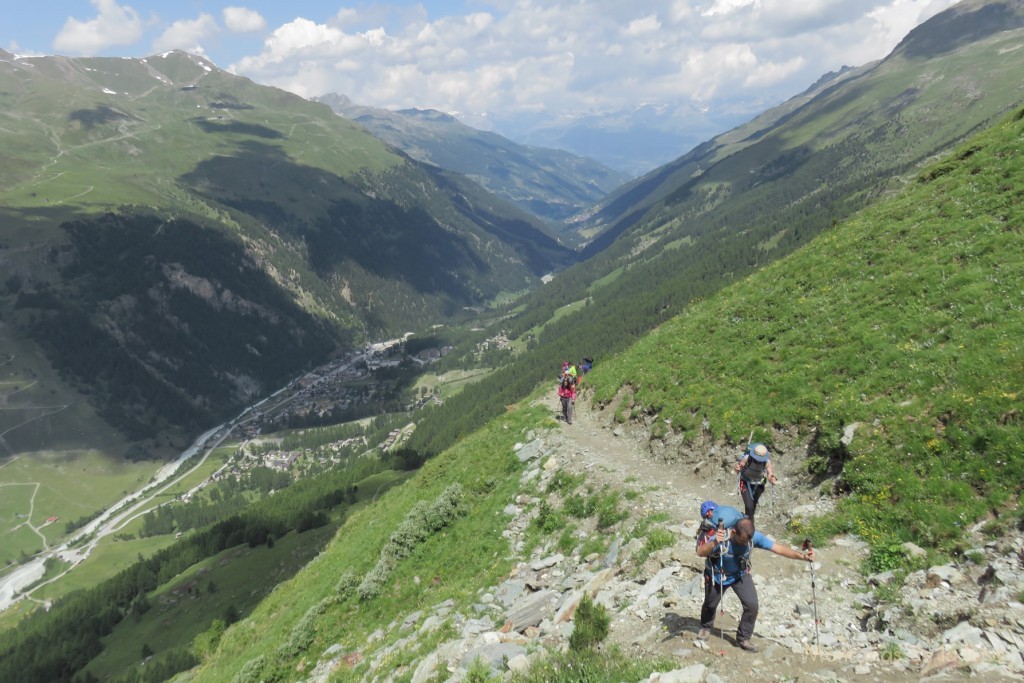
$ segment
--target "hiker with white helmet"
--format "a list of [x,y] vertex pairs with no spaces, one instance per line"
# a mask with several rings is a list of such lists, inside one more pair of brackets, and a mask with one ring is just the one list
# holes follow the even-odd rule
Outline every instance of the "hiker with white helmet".
[[739,489],[744,505],[744,511],[746,516],[753,520],[758,501],[765,488],[766,482],[774,485],[777,481],[772,465],[769,451],[766,445],[762,443],[751,443],[735,466],[735,470],[740,473]]

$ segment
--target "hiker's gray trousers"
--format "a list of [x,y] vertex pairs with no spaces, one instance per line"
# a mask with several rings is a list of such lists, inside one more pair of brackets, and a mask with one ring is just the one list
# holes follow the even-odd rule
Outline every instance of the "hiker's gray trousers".
[[[752,637],[759,608],[758,598],[753,578],[748,572],[730,585],[725,586],[725,590],[732,589],[740,600],[743,610],[737,632],[737,640],[748,640]],[[709,574],[705,572],[705,598],[702,606],[700,621],[703,628],[713,628],[717,610],[722,598],[722,589],[718,582],[718,575],[713,582]]]

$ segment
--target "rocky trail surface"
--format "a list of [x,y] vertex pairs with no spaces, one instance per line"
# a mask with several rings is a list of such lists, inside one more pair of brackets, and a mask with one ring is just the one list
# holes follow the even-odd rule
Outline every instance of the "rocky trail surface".
[[[519,564],[503,584],[482,588],[473,607],[460,613],[450,601],[415,614],[372,636],[359,657],[370,661],[365,681],[410,680],[414,682],[464,680],[473,661],[487,662],[496,680],[527,668],[546,653],[567,648],[575,609],[587,593],[612,616],[608,641],[632,656],[671,658],[676,668],[652,675],[647,681],[708,683],[760,681],[1020,681],[1024,675],[1024,608],[1018,599],[1024,592],[1024,538],[1018,529],[994,541],[972,533],[977,544],[964,564],[936,566],[909,575],[901,585],[891,572],[865,578],[858,572],[869,546],[855,537],[832,539],[820,547],[812,576],[810,564],[755,549],[752,562],[760,608],[753,641],[761,650],[750,654],[736,647],[735,632],[741,610],[738,598],[728,590],[711,636],[698,638],[700,608],[703,598],[703,560],[695,556],[694,539],[700,502],[707,499],[742,509],[733,466],[739,451],[712,442],[688,444],[650,441],[645,427],[628,428],[611,423],[612,409],[593,409],[583,400],[571,425],[563,423],[516,446],[518,458],[526,464],[520,495],[505,510],[510,520],[504,533]],[[544,501],[556,509],[564,502],[548,485],[560,472],[584,476],[592,492],[610,488],[621,492],[630,517],[602,531],[591,524],[576,531],[581,544],[568,554],[558,551],[555,537],[527,552],[527,530]],[[786,538],[786,525],[794,515],[811,516],[830,509],[820,489],[828,482],[808,479],[802,466],[808,434],[776,433],[773,463],[781,483],[763,496],[757,515],[757,528],[778,541],[798,546],[803,539]],[[404,670],[388,670],[392,653],[411,648],[443,623],[454,625],[458,636],[425,654]],[[629,531],[646,518],[673,535],[674,544],[651,553],[644,552],[645,539]],[[348,654],[327,651],[309,681],[325,680]],[[583,541],[599,533],[611,538],[608,551],[581,556]],[[391,630],[404,634],[395,642]]]

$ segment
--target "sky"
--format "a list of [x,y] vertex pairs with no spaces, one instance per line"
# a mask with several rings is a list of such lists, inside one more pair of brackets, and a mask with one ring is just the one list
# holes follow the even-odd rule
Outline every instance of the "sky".
[[720,100],[778,103],[802,91],[826,72],[883,58],[914,26],[954,4],[955,0],[453,0],[341,2],[337,0],[63,0],[59,3],[0,0],[0,47],[18,55],[119,56],[143,57],[176,48],[203,55],[222,69],[308,97],[341,92],[358,104],[388,108],[432,108],[458,115],[496,111],[572,116],[653,104],[688,102],[698,106]]

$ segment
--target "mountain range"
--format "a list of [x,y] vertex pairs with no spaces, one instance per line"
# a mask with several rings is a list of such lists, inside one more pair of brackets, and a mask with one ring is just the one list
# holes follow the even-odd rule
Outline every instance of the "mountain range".
[[[521,557],[503,535],[509,501],[524,507],[522,538],[585,559],[565,515],[613,519],[592,529],[598,561],[619,551],[618,534],[636,549],[650,519],[617,528],[612,494],[526,464],[530,443],[565,440],[547,406],[559,361],[588,354],[598,359],[584,386],[607,422],[629,427],[656,456],[702,444],[698,469],[753,435],[791,445],[806,478],[836,502],[836,514],[812,524],[817,534],[862,533],[870,566],[908,572],[926,567],[903,553],[911,540],[937,561],[971,557],[958,533],[980,520],[1020,526],[1019,307],[1019,199],[1024,1],[966,0],[919,26],[882,61],[826,75],[806,92],[610,193],[573,223],[582,253],[564,247],[545,222],[438,163],[421,161],[319,104],[227,74],[199,57],[176,52],[137,60],[16,58],[0,52],[0,215],[3,219],[0,357],[20,388],[44,377],[47,391],[70,391],[136,444],[149,448],[166,428],[192,433],[333,353],[408,326],[471,320],[500,296],[523,295],[491,319],[517,346],[507,363],[424,414],[403,446],[406,461],[428,464],[393,496],[359,483],[364,508],[347,517],[358,490],[347,469],[309,477],[140,561],[102,585],[37,612],[0,641],[0,666],[9,679],[88,680],[98,652],[117,653],[102,669],[140,680],[153,643],[135,640],[136,624],[174,640],[147,671],[193,669],[188,680],[289,680],[332,668],[337,678],[359,678],[372,664],[408,677],[456,627],[402,633],[408,611],[451,603],[470,614],[488,613],[483,589],[511,575]],[[234,563],[236,557],[269,557],[274,545],[290,552],[324,543],[298,578],[274,588],[268,575]],[[196,578],[226,567],[222,577],[241,584],[247,613],[216,616],[202,608],[225,592],[209,580],[201,600]],[[70,451],[73,431],[60,414],[40,416],[32,436],[59,431]],[[308,536],[330,515],[342,531]]]
[[457,173],[474,180],[491,192],[550,222],[557,231],[562,221],[585,210],[632,178],[629,174],[610,169],[590,159],[552,148],[519,145],[504,137],[467,126],[451,116],[435,110],[404,110],[392,111],[353,104],[345,95],[329,94],[316,99],[332,107],[335,112],[366,127],[371,133],[420,161]]

